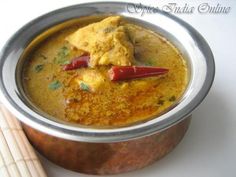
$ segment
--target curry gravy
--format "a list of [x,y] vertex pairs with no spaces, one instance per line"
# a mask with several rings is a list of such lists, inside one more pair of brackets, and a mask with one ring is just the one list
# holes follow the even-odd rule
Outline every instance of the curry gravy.
[[[93,68],[84,68],[68,71],[62,71],[62,65],[67,64],[73,58],[82,54],[80,50],[74,48],[64,39],[85,24],[80,24],[74,25],[55,33],[39,44],[27,58],[24,66],[23,75],[23,83],[25,92],[32,102],[43,111],[56,118],[80,124],[99,127],[110,126],[123,126],[140,121],[147,120],[152,117],[159,115],[172,106],[182,95],[186,87],[188,79],[187,72],[187,67],[185,61],[177,49],[171,43],[161,36],[149,30],[136,25],[124,22],[124,25],[134,46],[134,51],[135,65],[140,65],[164,67],[169,69],[168,73],[161,76],[113,82],[108,79],[107,72],[112,66],[97,66]],[[91,73],[93,78],[102,77],[104,81],[99,88],[94,90],[85,84],[82,87],[75,81],[81,74],[86,72]]]

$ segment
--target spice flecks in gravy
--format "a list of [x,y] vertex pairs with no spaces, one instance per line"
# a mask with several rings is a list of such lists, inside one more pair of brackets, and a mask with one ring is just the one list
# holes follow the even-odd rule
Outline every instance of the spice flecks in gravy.
[[80,68],[75,70],[65,71],[62,69],[63,65],[70,63],[73,58],[83,55],[83,51],[77,49],[64,39],[78,29],[78,25],[71,26],[52,35],[38,45],[28,57],[24,68],[23,81],[25,92],[35,105],[48,114],[60,119],[73,122],[84,125],[97,126],[123,126],[143,120],[147,120],[151,117],[160,114],[171,106],[182,96],[187,84],[187,69],[185,61],[179,52],[171,43],[161,36],[149,30],[133,24],[122,22],[125,29],[134,48],[134,56],[135,60],[133,65],[154,66],[169,68],[168,74],[158,76],[128,80],[114,82],[110,80],[107,73],[112,65],[103,65],[90,68]]

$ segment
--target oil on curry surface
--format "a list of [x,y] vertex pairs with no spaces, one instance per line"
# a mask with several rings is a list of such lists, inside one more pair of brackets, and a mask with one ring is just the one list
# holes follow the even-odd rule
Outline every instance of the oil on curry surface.
[[[108,126],[123,126],[143,120],[147,120],[153,116],[159,115],[169,108],[182,96],[187,84],[187,69],[185,61],[179,52],[171,43],[161,36],[145,28],[126,22],[119,16],[111,16],[99,22],[89,24],[79,23],[62,30],[52,35],[38,45],[28,57],[24,68],[23,81],[25,91],[32,102],[45,112],[54,117],[83,125],[87,125],[99,127]],[[165,69],[166,73],[150,75],[149,70],[156,67]],[[123,74],[123,78],[119,80],[119,75],[115,76],[117,71]],[[143,75],[136,78],[139,67]],[[133,73],[132,77],[128,77],[130,73],[125,70],[130,69]],[[117,77],[115,81],[111,77]],[[79,63],[80,67],[75,68]]]

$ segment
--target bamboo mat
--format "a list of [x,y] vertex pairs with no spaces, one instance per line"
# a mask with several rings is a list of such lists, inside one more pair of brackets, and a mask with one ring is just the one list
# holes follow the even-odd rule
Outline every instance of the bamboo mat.
[[0,103],[0,160],[0,176],[3,177],[45,177],[47,176],[38,158],[35,153],[33,148],[27,139],[22,129],[20,124],[16,118]]

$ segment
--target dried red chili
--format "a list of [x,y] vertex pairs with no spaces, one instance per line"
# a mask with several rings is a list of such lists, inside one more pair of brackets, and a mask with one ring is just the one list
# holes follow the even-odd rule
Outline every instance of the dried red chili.
[[110,79],[113,81],[127,80],[130,79],[141,78],[155,76],[166,74],[169,70],[165,68],[157,67],[138,66],[137,66],[114,66],[108,71]]
[[82,56],[74,58],[71,62],[71,63],[68,64],[63,66],[63,70],[67,71],[68,70],[72,70],[77,69],[83,67],[88,67],[88,63],[89,63],[90,56],[89,56],[85,55],[87,56]]

